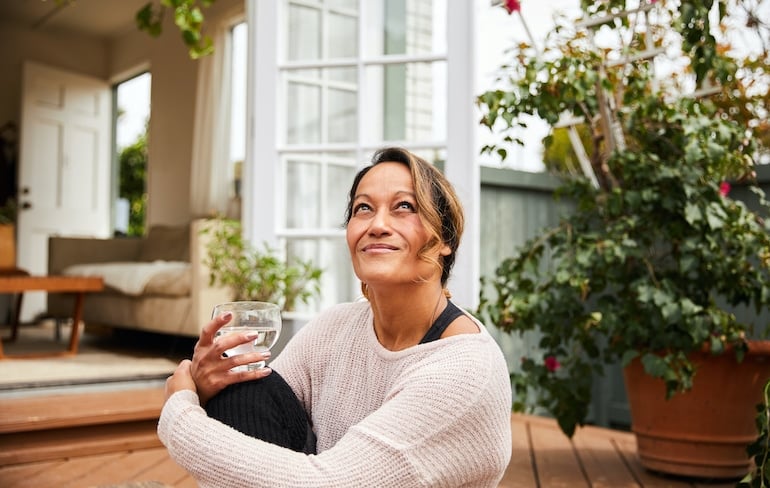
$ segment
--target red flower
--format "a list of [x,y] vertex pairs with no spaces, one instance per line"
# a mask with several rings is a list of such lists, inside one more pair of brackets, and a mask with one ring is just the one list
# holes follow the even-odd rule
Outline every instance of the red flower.
[[505,0],[503,5],[506,10],[508,14],[512,14],[514,11],[519,12],[521,11],[521,7],[520,0]]
[[719,192],[722,197],[727,197],[731,189],[731,186],[729,182],[724,181],[720,183]]
[[554,372],[559,369],[561,365],[555,356],[547,356],[544,361],[544,364],[546,368],[550,372]]

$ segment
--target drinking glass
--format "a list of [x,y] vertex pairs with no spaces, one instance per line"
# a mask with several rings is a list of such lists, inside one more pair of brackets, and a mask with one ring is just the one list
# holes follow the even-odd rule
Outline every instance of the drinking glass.
[[[214,307],[212,314],[212,319],[226,312],[232,312],[232,319],[216,332],[215,339],[229,334],[249,332],[256,333],[257,337],[253,341],[239,345],[227,350],[225,354],[229,357],[240,354],[255,352],[263,352],[269,350],[276,342],[281,332],[282,324],[280,310],[276,304],[256,301],[238,301],[219,304]],[[265,366],[265,361],[259,361],[254,363],[234,367],[233,371],[246,371],[259,369]]]

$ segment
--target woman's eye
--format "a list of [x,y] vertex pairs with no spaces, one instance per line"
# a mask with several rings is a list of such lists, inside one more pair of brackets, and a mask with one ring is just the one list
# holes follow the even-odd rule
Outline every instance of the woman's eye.
[[370,210],[370,206],[368,204],[364,203],[360,203],[354,206],[353,213],[354,215],[362,211],[366,211]]
[[406,201],[402,201],[397,204],[397,208],[400,209],[405,209],[411,211],[415,211],[415,206],[410,202]]

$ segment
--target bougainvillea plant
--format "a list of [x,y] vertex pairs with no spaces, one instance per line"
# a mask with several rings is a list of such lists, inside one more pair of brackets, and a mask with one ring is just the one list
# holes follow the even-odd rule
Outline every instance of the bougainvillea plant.
[[[756,161],[768,156],[768,25],[750,8],[758,2],[683,0],[633,3],[611,0],[582,3],[583,19],[559,22],[540,50],[526,42],[513,47],[501,72],[499,87],[477,97],[485,125],[500,134],[500,142],[483,149],[504,159],[530,115],[542,118],[553,127],[579,125],[590,134],[580,176],[563,176],[557,195],[574,202],[574,211],[530,241],[499,265],[494,276],[484,278],[478,312],[490,323],[512,334],[537,338],[538,350],[529,352],[512,374],[515,410],[544,409],[555,417],[567,436],[586,421],[594,379],[610,365],[624,365],[639,357],[648,373],[665,381],[668,395],[691,388],[696,372],[687,354],[707,346],[715,354],[732,347],[740,357],[754,324],[736,317],[734,306],[748,306],[759,313],[770,306],[770,247],[764,195],[754,184]],[[735,54],[726,33],[737,24],[760,49],[747,55]],[[753,190],[752,208],[730,196],[738,185]],[[504,8],[526,17],[526,3],[506,2]],[[664,78],[657,73],[664,58],[674,68]]]

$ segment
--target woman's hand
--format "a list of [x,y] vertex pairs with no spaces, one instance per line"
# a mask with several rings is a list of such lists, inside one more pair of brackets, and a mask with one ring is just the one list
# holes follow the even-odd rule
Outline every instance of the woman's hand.
[[187,389],[188,390],[196,391],[196,386],[191,374],[190,369],[191,361],[187,359],[180,362],[172,376],[171,376],[166,380],[165,389],[165,399],[168,400],[168,398],[178,391]]
[[195,347],[192,361],[188,368],[193,381],[198,393],[200,404],[205,405],[208,400],[230,384],[262,378],[270,374],[271,370],[266,367],[250,371],[230,371],[234,367],[265,360],[270,357],[270,352],[255,352],[228,357],[224,357],[225,351],[241,344],[252,341],[256,338],[256,333],[241,333],[224,335],[214,339],[216,332],[232,319],[232,312],[227,312],[213,319],[202,329],[199,339]]

